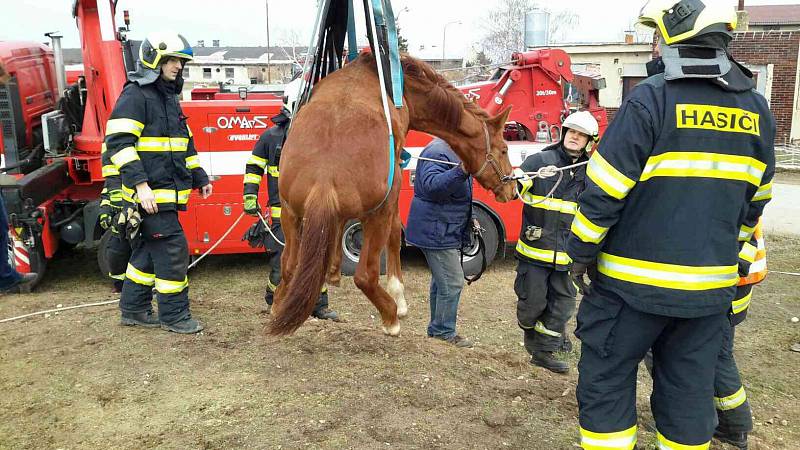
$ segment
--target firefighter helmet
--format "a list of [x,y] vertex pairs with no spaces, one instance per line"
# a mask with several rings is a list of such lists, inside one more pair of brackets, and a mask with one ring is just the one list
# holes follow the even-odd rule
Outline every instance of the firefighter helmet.
[[157,69],[160,64],[164,62],[166,57],[176,57],[187,61],[193,59],[193,51],[187,40],[180,34],[169,32],[159,32],[150,34],[141,44],[139,50],[139,59],[142,65],[150,69]]
[[283,108],[287,111],[287,115],[291,117],[295,111],[295,106],[300,94],[300,90],[302,87],[303,81],[302,77],[298,76],[284,87],[283,100]]
[[737,25],[737,14],[732,4],[718,0],[649,0],[642,8],[637,21],[646,26],[658,29],[665,45],[673,45],[700,36],[711,33],[722,33],[730,35]]
[[571,129],[585,134],[590,137],[590,142],[596,140],[598,136],[599,128],[597,121],[591,113],[587,111],[578,111],[568,116],[564,121],[562,125],[562,130],[567,129]]

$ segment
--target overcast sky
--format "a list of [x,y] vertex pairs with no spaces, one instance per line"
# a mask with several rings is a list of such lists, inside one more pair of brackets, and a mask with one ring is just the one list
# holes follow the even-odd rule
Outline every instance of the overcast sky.
[[[122,10],[129,9],[131,20],[131,39],[140,39],[150,31],[163,30],[175,30],[181,33],[194,45],[201,38],[210,46],[212,39],[220,39],[222,45],[262,46],[267,44],[266,27],[266,4],[269,4],[270,22],[270,44],[287,43],[292,35],[301,37],[302,46],[307,46],[316,11],[315,0],[234,0],[208,1],[169,0],[118,0],[117,26],[122,25]],[[409,41],[409,49],[412,54],[440,55],[444,28],[447,23],[458,21],[447,26],[446,49],[448,57],[462,56],[485,33],[487,12],[497,4],[499,0],[393,0],[392,4],[404,37]],[[24,40],[45,41],[44,32],[59,31],[64,35],[64,47],[79,47],[77,28],[71,14],[72,0],[3,0],[3,13],[0,40]],[[566,38],[571,42],[622,41],[624,30],[631,29],[644,0],[561,0],[556,6],[551,2],[540,2],[555,13],[568,8],[579,15],[580,23]],[[746,0],[747,5],[780,4],[796,4],[800,2],[775,0]],[[735,5],[737,0],[722,0]],[[357,0],[357,11],[362,3]]]

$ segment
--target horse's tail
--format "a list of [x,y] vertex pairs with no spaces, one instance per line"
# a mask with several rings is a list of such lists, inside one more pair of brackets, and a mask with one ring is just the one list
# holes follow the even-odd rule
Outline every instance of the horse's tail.
[[293,276],[281,295],[270,325],[269,335],[288,335],[297,330],[312,313],[324,283],[328,266],[335,246],[333,242],[336,238],[337,212],[337,199],[334,189],[327,190],[316,186],[309,194],[305,203],[305,215],[302,221],[302,231],[299,235],[299,253],[296,267],[292,269]]

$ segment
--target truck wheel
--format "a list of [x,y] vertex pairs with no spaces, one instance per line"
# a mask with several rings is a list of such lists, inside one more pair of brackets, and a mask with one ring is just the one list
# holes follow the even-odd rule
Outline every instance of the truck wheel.
[[[499,232],[496,224],[490,215],[481,207],[474,205],[473,211],[479,222],[483,230],[482,235],[485,245],[486,259],[486,268],[490,266],[496,256],[499,243]],[[463,261],[463,267],[466,276],[473,276],[480,272],[482,264],[482,257],[480,253],[475,254],[479,245],[477,239],[473,239],[469,246],[463,249],[465,255]],[[466,256],[469,254],[474,256]]]
[[103,277],[107,277],[110,272],[110,267],[106,250],[107,249],[107,245],[112,235],[110,228],[109,227],[102,235],[99,241],[97,252],[97,261],[100,272]]
[[[345,225],[342,237],[342,256],[341,271],[343,275],[350,276],[354,275],[359,260],[363,239],[363,229],[359,220],[350,220]],[[381,253],[380,266],[380,274],[386,274],[386,253],[385,250]]]

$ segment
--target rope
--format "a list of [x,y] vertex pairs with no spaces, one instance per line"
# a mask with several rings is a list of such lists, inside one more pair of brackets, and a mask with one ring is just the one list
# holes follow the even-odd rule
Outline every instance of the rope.
[[800,273],[786,272],[777,271],[769,270],[768,273],[773,274],[779,274],[793,276],[800,276]]
[[266,220],[262,214],[261,215],[261,211],[257,211],[258,216],[264,226],[273,239],[280,245],[284,247],[285,247],[285,243],[278,239],[271,229],[270,225],[266,222]]
[[[582,162],[554,169],[558,174],[558,178],[552,189],[540,200],[533,202],[526,201],[520,193],[517,184],[515,184],[515,191],[520,200],[525,204],[529,206],[534,206],[543,202],[551,198],[555,191],[563,180],[563,171],[585,165],[589,163],[589,161]],[[532,178],[548,178],[543,175],[545,167],[544,167],[535,172],[526,172],[524,173]],[[514,179],[520,179],[515,177]]]
[[[83,304],[47,310],[35,312],[5,319],[0,320],[0,323],[10,322],[25,318],[49,313],[65,311],[73,309],[107,305],[120,302],[118,298],[114,300],[94,303]],[[244,216],[244,211],[239,216],[223,235],[216,241],[217,242],[186,268],[187,270],[191,269],[195,266],[205,257],[213,251],[233,230],[238,224]]]

